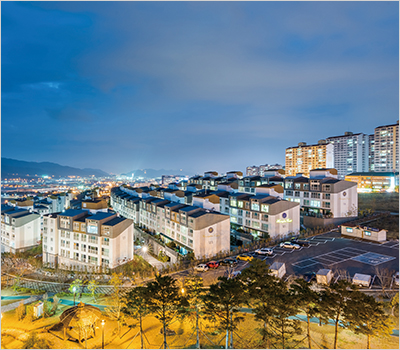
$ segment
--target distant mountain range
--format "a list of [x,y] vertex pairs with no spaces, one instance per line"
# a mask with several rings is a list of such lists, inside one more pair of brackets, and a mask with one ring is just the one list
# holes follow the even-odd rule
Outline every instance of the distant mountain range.
[[133,172],[135,178],[139,177],[148,178],[155,178],[160,177],[163,175],[180,175],[184,176],[189,174],[183,171],[177,170],[168,170],[162,169],[158,170],[152,169],[140,169],[136,170],[133,170],[133,171],[122,174],[120,175],[131,177]]
[[18,174],[18,176],[24,176],[28,175],[33,176],[35,175],[40,176],[46,175],[50,176],[54,175],[56,177],[72,176],[76,176],[87,177],[92,175],[99,177],[108,176],[109,174],[99,169],[93,169],[89,168],[81,169],[67,166],[63,166],[55,163],[47,162],[31,162],[23,161],[1,157],[1,177],[6,178],[14,174]]

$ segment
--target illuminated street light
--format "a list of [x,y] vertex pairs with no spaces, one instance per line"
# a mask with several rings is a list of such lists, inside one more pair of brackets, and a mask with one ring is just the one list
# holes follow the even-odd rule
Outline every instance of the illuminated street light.
[[105,322],[103,319],[101,323],[102,327],[102,349],[104,349],[104,328]]
[[145,254],[147,251],[147,246],[144,246],[142,249],[142,250]]

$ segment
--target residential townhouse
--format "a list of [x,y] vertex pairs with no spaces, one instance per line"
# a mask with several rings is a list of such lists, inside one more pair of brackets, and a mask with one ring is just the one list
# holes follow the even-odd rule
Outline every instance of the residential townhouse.
[[12,252],[10,253],[22,252],[40,244],[41,236],[40,219],[40,215],[26,210],[7,205],[1,205],[1,252]]
[[297,234],[300,229],[300,215],[299,204],[283,200],[280,197],[272,196],[268,194],[259,194],[253,195],[245,193],[231,193],[228,198],[221,198],[221,212],[230,214],[231,222],[235,228],[242,228],[245,232],[249,232],[255,237],[281,237],[286,236],[292,233]]
[[191,251],[198,257],[210,257],[215,255],[221,251],[229,251],[230,247],[230,223],[229,216],[194,206],[189,206],[181,203],[171,202],[157,198],[147,198],[141,201],[140,210],[140,222],[141,226],[160,236],[165,243],[174,242],[177,246],[180,253],[184,255]]
[[300,214],[303,216],[308,216],[324,218],[331,218],[358,217],[358,211],[357,183],[337,179],[337,173],[335,169],[316,169],[310,171],[310,177],[306,177],[301,174],[294,176],[285,177],[284,198],[289,201],[300,203]]
[[108,268],[114,268],[123,262],[131,260],[134,254],[133,245],[133,221],[119,216],[115,213],[111,212],[98,212],[93,215],[88,211],[84,210],[75,210],[71,209],[58,214],[50,214],[44,217],[43,224],[43,263],[49,263],[54,266],[71,267],[82,270],[104,271]]

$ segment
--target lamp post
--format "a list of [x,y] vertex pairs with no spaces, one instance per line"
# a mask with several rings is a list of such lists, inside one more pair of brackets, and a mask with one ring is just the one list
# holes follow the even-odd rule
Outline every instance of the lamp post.
[[75,298],[76,288],[74,285],[73,289],[74,297],[74,307],[75,305]]
[[102,327],[102,349],[104,349],[104,328],[105,322],[103,319],[101,323]]

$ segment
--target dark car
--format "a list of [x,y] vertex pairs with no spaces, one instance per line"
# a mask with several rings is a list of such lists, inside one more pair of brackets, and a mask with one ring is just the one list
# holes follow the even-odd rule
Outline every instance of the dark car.
[[311,282],[316,280],[316,273],[314,272],[307,272],[303,274],[303,279],[307,282]]
[[237,265],[237,261],[235,259],[231,259],[227,258],[227,259],[222,260],[219,262],[221,266],[233,266]]
[[211,261],[206,264],[210,269],[214,268],[218,268],[219,266],[219,262],[215,261]]
[[303,247],[308,247],[310,246],[310,242],[305,240],[301,240],[295,239],[296,240],[292,240],[291,242],[299,245]]

